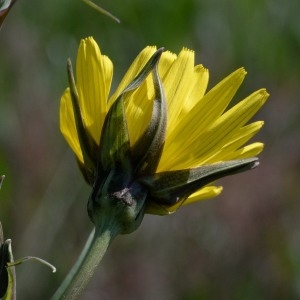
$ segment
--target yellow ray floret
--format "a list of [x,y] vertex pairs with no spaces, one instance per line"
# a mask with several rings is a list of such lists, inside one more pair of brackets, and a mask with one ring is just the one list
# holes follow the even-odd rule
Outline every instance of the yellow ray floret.
[[[246,75],[246,71],[241,68],[232,73],[207,92],[209,75],[208,70],[201,65],[195,65],[193,51],[183,48],[178,55],[165,51],[161,56],[158,66],[158,70],[165,94],[167,109],[167,128],[163,152],[156,171],[161,172],[193,168],[205,165],[231,160],[243,159],[258,155],[263,149],[263,144],[258,142],[245,145],[263,126],[263,121],[248,123],[266,101],[269,95],[264,89],[256,91],[229,109],[229,105]],[[147,47],[140,52],[113,93],[110,91],[113,74],[113,65],[109,58],[101,53],[97,43],[90,37],[81,41],[79,48],[76,65],[76,83],[83,122],[86,130],[99,147],[102,129],[105,118],[111,106],[122,92],[143,68],[155,52],[157,47]],[[139,87],[126,95],[125,107],[130,144],[132,148],[145,131],[151,118],[155,93],[152,78],[150,74]],[[84,165],[84,161],[77,132],[70,92],[68,87],[61,98],[60,115],[60,125],[61,131],[80,162]],[[222,187],[205,186],[185,199],[178,201],[175,205],[165,206],[150,202],[145,210],[150,213],[162,214],[176,210],[180,205],[214,197],[221,193]]]

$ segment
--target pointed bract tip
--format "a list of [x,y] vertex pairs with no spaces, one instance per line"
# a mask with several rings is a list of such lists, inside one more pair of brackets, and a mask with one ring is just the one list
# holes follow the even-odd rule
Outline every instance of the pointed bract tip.
[[158,48],[156,52],[161,54],[162,53],[166,50],[165,49],[164,47],[160,47],[159,50]]
[[259,166],[260,163],[258,159],[256,161],[252,162],[251,170],[252,169],[253,169]]

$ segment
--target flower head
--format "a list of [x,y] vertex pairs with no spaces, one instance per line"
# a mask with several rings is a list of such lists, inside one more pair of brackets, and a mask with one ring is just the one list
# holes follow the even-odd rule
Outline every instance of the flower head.
[[163,215],[174,211],[180,206],[200,200],[214,197],[221,193],[223,188],[209,184],[221,177],[253,168],[259,163],[255,156],[263,150],[263,144],[257,142],[244,146],[263,126],[263,121],[248,123],[269,97],[265,89],[258,90],[229,109],[230,103],[246,74],[243,68],[236,70],[207,92],[208,78],[208,70],[201,65],[194,65],[194,52],[184,48],[178,55],[152,47],[147,47],[141,51],[128,70],[114,93],[110,94],[113,72],[113,65],[107,56],[103,55],[93,38],[88,38],[81,41],[76,62],[76,84],[69,62],[69,75],[70,87],[66,89],[61,99],[60,116],[60,129],[76,156],[81,170],[88,183],[94,187],[90,199],[89,209],[100,203],[99,199],[110,195],[108,202],[113,198],[122,198],[126,205],[137,201],[137,205],[143,212]]

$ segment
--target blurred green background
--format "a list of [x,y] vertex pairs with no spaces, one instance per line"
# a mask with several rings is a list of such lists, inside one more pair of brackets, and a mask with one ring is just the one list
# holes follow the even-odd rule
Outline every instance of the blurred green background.
[[17,275],[19,299],[49,299],[77,257],[92,227],[86,212],[86,203],[90,190],[79,174],[73,155],[59,132],[58,116],[60,96],[67,84],[66,59],[70,56],[74,61],[80,39],[92,34],[101,46],[102,51],[114,61],[114,85],[118,82],[134,57],[146,45],[163,46],[176,53],[184,46],[195,50],[197,63],[201,63],[210,70],[210,87],[237,68],[244,66],[249,73],[236,98],[237,102],[258,88],[266,87],[272,96],[254,120],[265,120],[265,127],[254,140],[266,142],[265,150],[260,157],[262,166],[253,171],[219,181],[225,188],[222,195],[215,199],[182,208],[176,214],[166,217],[146,216],[140,228],[131,235],[118,237],[113,243],[82,299],[143,299],[191,300],[206,299],[300,299],[300,186],[299,182],[300,152],[300,21],[299,16],[300,4],[299,0],[245,0],[211,1],[197,0],[130,0],[97,2],[120,18],[123,23],[117,24],[78,0],[50,1],[18,0],[5,22],[0,34],[0,173],[6,175],[0,198],[0,218],[7,238],[12,238],[15,258],[31,255],[46,258],[58,268],[56,275],[43,266],[30,262],[17,267]]

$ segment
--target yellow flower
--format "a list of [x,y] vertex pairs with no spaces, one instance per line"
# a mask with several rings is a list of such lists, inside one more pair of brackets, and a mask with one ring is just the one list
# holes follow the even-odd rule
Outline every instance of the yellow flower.
[[[147,47],[141,51],[128,70],[114,93],[110,95],[114,67],[108,57],[102,54],[96,42],[90,37],[81,41],[76,62],[76,86],[70,74],[70,88],[66,89],[61,99],[60,116],[60,128],[65,138],[77,157],[81,169],[89,184],[94,185],[94,189],[112,189],[105,186],[108,176],[115,176],[114,185],[121,183],[121,188],[131,189],[131,184],[137,181],[147,188],[144,206],[146,213],[167,214],[176,210],[179,206],[214,197],[221,193],[222,187],[207,184],[221,177],[253,168],[257,165],[257,159],[252,157],[260,154],[264,144],[257,142],[244,146],[263,126],[262,120],[248,124],[249,121],[262,106],[268,97],[268,93],[263,89],[256,91],[229,109],[229,104],[244,79],[246,72],[243,68],[236,70],[207,92],[209,74],[207,69],[194,63],[194,52],[185,48],[177,55],[167,51],[162,53],[154,47]],[[119,172],[109,173],[110,165],[122,165]],[[101,182],[97,182],[97,177],[102,176]],[[117,137],[119,131],[121,137]]]

